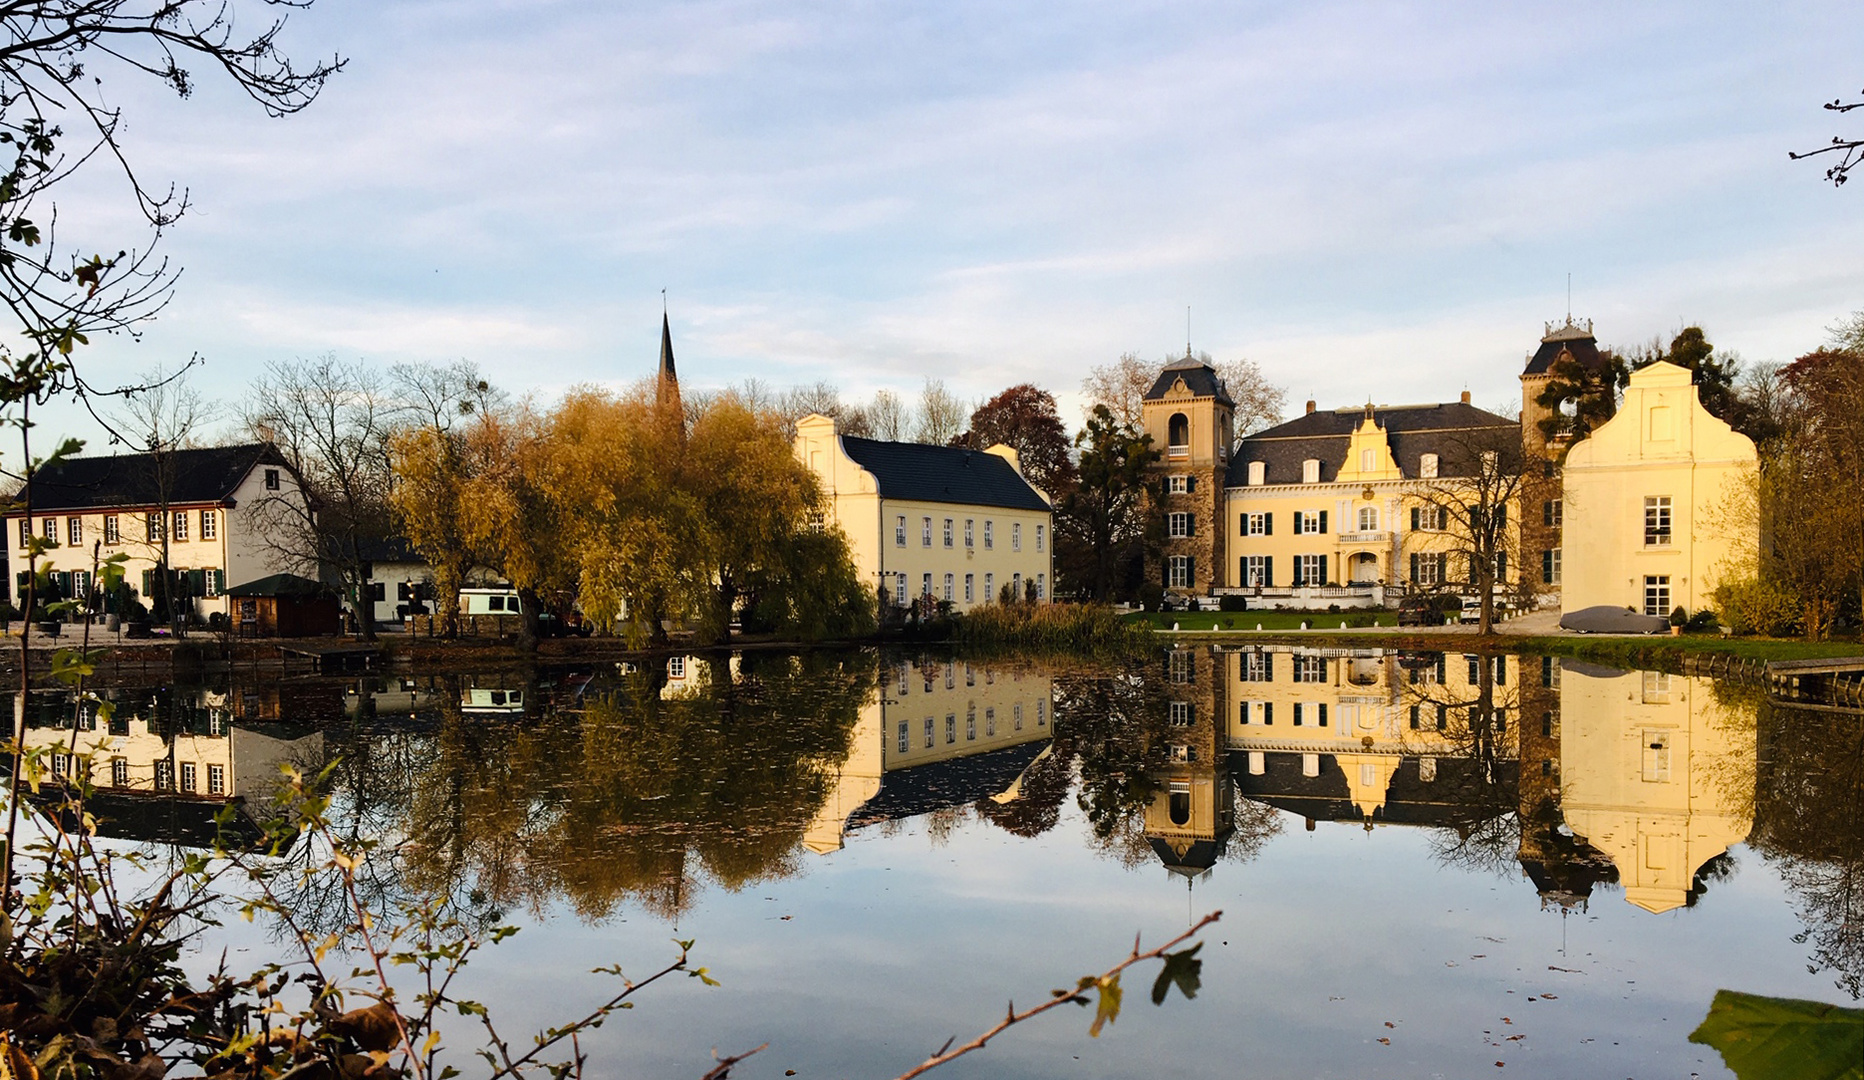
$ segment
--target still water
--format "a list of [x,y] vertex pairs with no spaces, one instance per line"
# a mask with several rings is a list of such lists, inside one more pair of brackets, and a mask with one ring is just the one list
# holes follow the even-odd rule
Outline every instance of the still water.
[[[1152,1007],[1136,971],[1117,1024],[1090,1040],[1087,1013],[1063,1009],[1012,1031],[939,1076],[1727,1077],[1717,1053],[1686,1041],[1718,988],[1855,1005],[1864,986],[1864,717],[1780,706],[1744,687],[1532,657],[1202,646],[1120,666],[995,662],[866,652],[675,657],[648,669],[561,670],[530,678],[462,675],[127,690],[94,764],[103,832],[122,844],[193,845],[226,801],[259,805],[280,764],[333,761],[344,830],[384,839],[364,878],[374,902],[441,894],[466,918],[524,927],[468,969],[469,990],[515,1031],[569,1019],[608,985],[588,969],[611,962],[643,975],[672,958],[679,937],[722,984],[667,983],[585,1042],[597,1076],[697,1076],[720,1053],[771,1044],[734,1076],[894,1077],[937,1048],[1122,957],[1137,934],[1158,943],[1213,909],[1199,997]],[[203,945],[201,961],[277,956],[276,931],[238,924]],[[299,901],[308,921],[341,917],[310,889]],[[49,699],[33,738],[64,739]]]

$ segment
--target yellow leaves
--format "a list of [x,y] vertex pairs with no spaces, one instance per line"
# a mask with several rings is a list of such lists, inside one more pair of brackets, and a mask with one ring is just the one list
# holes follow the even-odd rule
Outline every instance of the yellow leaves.
[[1122,992],[1119,973],[1096,977],[1083,977],[1078,984],[1078,991],[1096,990],[1098,995],[1094,1020],[1090,1027],[1090,1037],[1098,1037],[1104,1025],[1115,1022],[1120,1011],[1122,1000]]

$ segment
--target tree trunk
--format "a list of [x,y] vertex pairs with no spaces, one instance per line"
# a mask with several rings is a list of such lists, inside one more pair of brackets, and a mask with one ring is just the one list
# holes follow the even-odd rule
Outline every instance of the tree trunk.
[[521,602],[520,627],[517,642],[519,649],[525,653],[534,654],[537,650],[541,634],[540,630],[541,600],[536,590],[528,588],[519,588],[517,591]]

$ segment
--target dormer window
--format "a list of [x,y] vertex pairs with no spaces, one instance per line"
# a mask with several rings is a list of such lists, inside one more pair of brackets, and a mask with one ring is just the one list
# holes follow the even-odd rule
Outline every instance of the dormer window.
[[1185,415],[1181,413],[1173,413],[1168,422],[1168,452],[1175,454],[1183,454],[1188,453],[1189,445],[1189,423]]
[[1419,477],[1424,478],[1437,478],[1439,471],[1439,455],[1432,453],[1428,453],[1420,455],[1419,470]]
[[1248,464],[1247,484],[1251,486],[1262,486],[1265,482],[1265,463],[1260,461],[1253,461]]
[[1319,483],[1321,476],[1321,463],[1319,459],[1305,459],[1302,466],[1303,483]]

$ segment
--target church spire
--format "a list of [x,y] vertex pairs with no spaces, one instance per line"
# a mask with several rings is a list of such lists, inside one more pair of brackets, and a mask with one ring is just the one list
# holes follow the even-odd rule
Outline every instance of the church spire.
[[656,408],[663,411],[671,411],[674,416],[683,419],[683,411],[676,371],[668,317],[663,308],[663,327],[656,395]]

